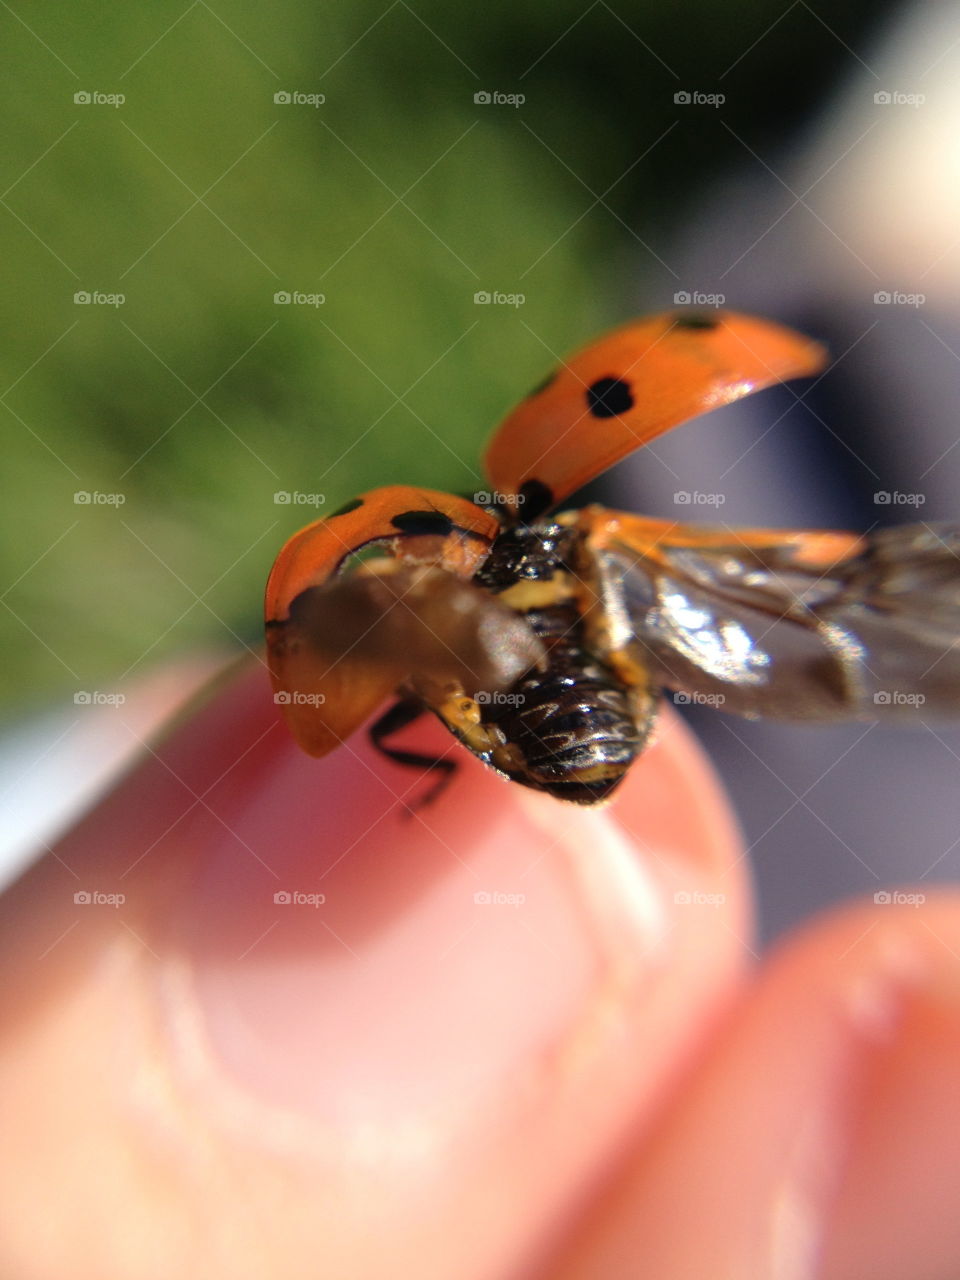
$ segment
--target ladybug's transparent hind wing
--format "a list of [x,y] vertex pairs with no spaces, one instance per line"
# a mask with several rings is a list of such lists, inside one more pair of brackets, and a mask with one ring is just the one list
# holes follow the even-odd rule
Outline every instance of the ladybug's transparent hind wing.
[[354,573],[305,590],[292,602],[287,619],[268,627],[268,659],[276,695],[289,726],[302,749],[320,757],[337,747],[399,687],[407,688],[439,712],[449,700],[504,690],[544,659],[544,647],[523,618],[480,588],[436,566],[411,566],[389,559],[369,563]]
[[628,651],[666,687],[738,715],[805,721],[941,718],[960,715],[960,526],[917,525],[889,528],[864,536],[843,533],[702,529],[591,508],[581,515],[596,591],[610,616],[608,647]]

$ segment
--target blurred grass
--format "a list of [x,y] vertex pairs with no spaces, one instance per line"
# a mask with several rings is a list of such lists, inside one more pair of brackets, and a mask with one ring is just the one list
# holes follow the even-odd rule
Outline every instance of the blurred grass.
[[[760,0],[686,6],[682,27],[665,5],[487,5],[332,0],[321,8],[283,0],[268,9],[160,2],[146,9],[62,2],[1,20],[6,48],[0,378],[5,486],[0,525],[0,639],[5,651],[0,701],[8,709],[110,684],[173,651],[206,642],[259,644],[262,582],[284,537],[318,511],[273,502],[276,490],[322,494],[330,511],[363,488],[400,481],[469,492],[478,486],[477,458],[491,425],[566,350],[637,309],[637,298],[668,306],[676,283],[630,230],[659,245],[700,184],[732,160],[713,121],[677,118],[671,95],[678,86],[713,88],[719,75],[781,12]],[[730,119],[759,147],[800,116],[823,78],[847,55],[820,23],[782,21],[732,75]],[[474,105],[478,89],[526,93],[523,108]],[[523,292],[523,307],[475,306],[475,291]],[[277,90],[326,94],[322,107],[274,104]],[[320,307],[274,305],[279,290],[325,294]],[[75,291],[123,293],[123,306],[75,305]],[[122,107],[74,104],[76,91],[125,94]],[[864,5],[840,4],[830,21],[848,36]],[[123,505],[76,504],[76,492],[123,495]],[[778,109],[763,94],[777,80]]]

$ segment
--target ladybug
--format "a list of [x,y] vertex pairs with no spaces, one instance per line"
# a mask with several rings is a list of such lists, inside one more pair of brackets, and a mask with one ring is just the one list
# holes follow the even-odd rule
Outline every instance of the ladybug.
[[268,660],[277,702],[302,749],[319,757],[336,748],[394,692],[400,698],[369,730],[378,748],[400,763],[438,771],[441,786],[456,764],[387,745],[390,736],[428,709],[477,757],[509,779],[567,801],[592,804],[608,798],[652,736],[661,690],[671,690],[742,715],[809,721],[908,717],[955,708],[960,680],[960,531],[951,526],[907,525],[868,534],[699,527],[590,506],[553,514],[559,502],[622,458],[687,419],[781,381],[814,374],[826,365],[826,351],[813,341],[764,319],[724,311],[704,316],[685,311],[641,319],[616,330],[563,363],[498,426],[485,455],[485,472],[494,495],[483,502],[406,485],[374,489],[293,535],[279,553],[268,580],[265,605]]

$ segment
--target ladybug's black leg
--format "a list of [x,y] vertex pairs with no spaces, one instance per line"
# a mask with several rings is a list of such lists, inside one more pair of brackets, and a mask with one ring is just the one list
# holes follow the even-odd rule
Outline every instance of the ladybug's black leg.
[[419,698],[405,697],[393,704],[370,728],[369,737],[375,749],[396,763],[426,772],[435,771],[440,775],[435,783],[410,808],[417,809],[432,802],[445,790],[457,768],[457,764],[454,760],[387,746],[384,740],[417,720],[427,709]]

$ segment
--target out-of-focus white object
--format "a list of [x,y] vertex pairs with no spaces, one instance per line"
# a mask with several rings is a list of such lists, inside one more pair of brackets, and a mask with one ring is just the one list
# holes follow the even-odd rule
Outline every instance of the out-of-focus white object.
[[222,654],[200,654],[169,663],[108,693],[81,690],[67,708],[42,714],[8,730],[0,739],[0,890],[13,880],[34,858],[46,851],[93,802],[109,790],[126,768],[149,749],[150,738],[226,664]]
[[[960,270],[960,8],[956,3],[921,4],[906,9],[877,49],[864,52],[867,69],[861,68],[796,168],[797,192],[810,188],[810,200],[832,233],[814,235],[820,256],[813,275],[835,279],[840,288],[859,289],[865,267],[893,277],[878,288],[925,293],[929,303],[956,309]],[[812,264],[797,261],[806,276]]]

